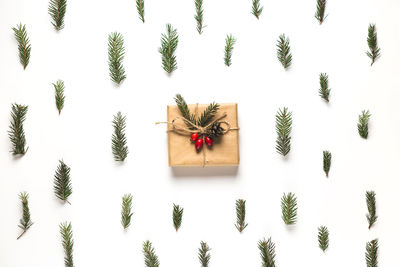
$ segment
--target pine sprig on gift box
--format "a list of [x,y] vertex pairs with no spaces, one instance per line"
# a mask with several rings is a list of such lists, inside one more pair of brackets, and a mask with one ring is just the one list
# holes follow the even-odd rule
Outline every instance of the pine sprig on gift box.
[[282,218],[286,225],[288,225],[295,224],[297,219],[297,199],[295,195],[295,194],[291,193],[291,192],[287,194],[285,192],[281,200]]
[[291,146],[291,140],[292,118],[292,113],[288,111],[288,107],[284,107],[283,110],[279,109],[276,115],[276,134],[277,132],[276,148],[277,152],[282,155],[285,156],[290,152]]
[[50,0],[48,10],[48,12],[52,19],[52,24],[57,31],[63,29],[64,25],[64,19],[66,11],[67,4],[67,0]]
[[64,202],[71,204],[68,200],[69,197],[72,193],[72,187],[70,177],[70,167],[69,167],[61,160],[60,159],[54,178],[54,192],[57,198]]
[[315,14],[315,18],[318,20],[320,24],[322,24],[327,16],[328,15],[325,15],[326,6],[327,0],[317,0],[317,10]]
[[318,237],[319,247],[325,252],[329,245],[329,232],[327,227],[325,226],[320,226],[318,229]]
[[207,267],[209,266],[209,262],[211,257],[210,252],[211,249],[209,247],[206,242],[201,241],[200,244],[199,252],[198,253],[198,257],[201,264],[201,267]]
[[143,244],[143,252],[145,259],[145,266],[148,267],[159,267],[160,264],[157,256],[151,242],[147,240]]
[[268,240],[263,239],[258,242],[258,247],[260,251],[260,255],[262,260],[262,267],[275,267],[275,245],[272,241],[270,237]]
[[108,35],[108,56],[109,72],[111,80],[116,83],[119,84],[126,78],[125,71],[123,64],[124,54],[125,56],[124,39],[121,33],[115,32]]
[[368,109],[366,112],[364,109],[360,115],[359,114],[359,119],[358,126],[357,124],[359,134],[362,138],[367,139],[369,133],[369,129],[368,125],[371,115]]
[[369,225],[368,228],[369,230],[377,220],[378,217],[376,215],[376,198],[375,200],[376,195],[374,191],[367,191],[366,194],[366,201],[368,210],[368,214],[366,216]]
[[242,199],[238,199],[237,201],[236,199],[236,217],[237,217],[235,226],[240,233],[242,233],[242,232],[248,225],[245,220],[246,216],[246,201]]
[[224,61],[226,66],[230,66],[231,64],[232,53],[234,46],[236,42],[236,38],[234,37],[230,34],[231,35],[227,35],[225,41],[225,52]]
[[281,63],[284,68],[286,69],[289,67],[290,67],[292,60],[292,55],[290,51],[290,42],[289,38],[284,35],[286,34],[282,34],[281,36],[280,34],[277,44],[277,55],[278,59]]
[[203,26],[203,0],[195,0],[195,19],[197,23],[197,27],[196,28],[199,34],[200,34],[203,32],[203,28],[206,26]]
[[377,36],[376,25],[374,24],[370,24],[368,30],[368,35],[367,40],[368,46],[370,51],[367,51],[366,53],[368,57],[372,60],[371,65],[372,66],[376,60],[380,55],[380,48],[378,47],[377,40]]
[[184,209],[178,205],[174,204],[173,205],[173,224],[176,231],[178,231],[181,226],[183,214]]
[[331,161],[332,157],[331,152],[327,151],[323,151],[323,169],[326,175],[326,177],[328,177],[331,165]]
[[365,255],[367,267],[377,267],[378,265],[378,250],[379,246],[378,243],[378,239],[375,239],[371,241],[366,243],[366,250]]
[[144,24],[145,20],[144,15],[145,13],[144,0],[136,0],[136,3],[137,11],[140,19]]
[[126,229],[130,226],[131,222],[131,218],[133,214],[132,211],[132,202],[133,198],[131,194],[125,194],[122,198],[122,204],[121,219],[121,223],[124,229]]
[[199,119],[197,124],[203,127],[207,126],[213,119],[218,111],[219,109],[219,104],[215,103],[212,103],[208,105],[208,106],[201,115]]
[[19,56],[20,62],[23,66],[25,70],[26,68],[29,63],[31,52],[31,48],[30,41],[27,35],[26,29],[26,25],[19,24],[17,27],[12,28],[14,32],[16,40],[17,40],[18,44]]
[[10,140],[12,144],[12,151],[11,151],[13,155],[23,155],[27,152],[26,143],[25,133],[24,129],[23,124],[25,120],[28,108],[28,106],[21,105],[17,104],[12,104],[11,119],[8,133]]
[[20,224],[17,226],[22,229],[23,232],[17,237],[17,240],[20,239],[33,224],[33,223],[31,220],[30,212],[28,204],[29,196],[30,195],[26,192],[21,192],[19,195],[20,201],[21,199],[22,209],[22,217],[20,220]]
[[321,73],[320,76],[320,86],[319,93],[320,97],[326,101],[327,102],[329,102],[329,98],[331,89],[329,88],[329,84],[328,75],[325,73]]
[[166,34],[162,34],[161,39],[161,46],[159,49],[159,53],[161,54],[162,58],[162,68],[169,74],[170,74],[177,69],[177,64],[175,52],[177,48],[178,44],[178,40],[179,36],[178,35],[177,30],[172,27],[171,24],[167,24],[166,29],[167,33]]
[[64,255],[65,253],[64,259],[64,263],[65,267],[72,267],[74,266],[73,259],[73,249],[74,243],[73,236],[72,227],[71,223],[63,222],[65,223],[60,224],[60,232],[62,239],[62,245],[64,249]]
[[58,80],[55,84],[54,82],[53,85],[55,89],[55,96],[56,106],[59,113],[60,115],[62,108],[63,110],[65,98],[64,93],[64,83],[62,80]]
[[[187,104],[183,97],[179,94],[177,94],[174,99],[183,117],[187,120],[194,124],[196,124],[196,119],[194,114],[191,114]],[[190,123],[186,123],[189,128],[189,129],[193,129],[193,127]]]
[[251,12],[258,20],[263,10],[263,6],[261,6],[260,1],[261,0],[252,0],[252,12]]
[[112,136],[112,150],[115,162],[116,161],[124,161],[126,158],[129,152],[127,144],[127,139],[125,134],[126,122],[126,117],[122,116],[121,112],[118,112],[114,117],[112,124],[113,124],[114,132]]

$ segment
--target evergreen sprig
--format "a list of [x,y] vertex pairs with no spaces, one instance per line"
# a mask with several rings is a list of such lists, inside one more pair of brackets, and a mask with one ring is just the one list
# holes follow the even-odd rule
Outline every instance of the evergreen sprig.
[[53,85],[55,89],[55,96],[56,106],[59,113],[60,114],[64,106],[65,97],[64,92],[64,83],[62,80],[58,80],[55,84],[54,82]]
[[242,199],[238,199],[237,201],[236,199],[236,222],[235,226],[240,233],[242,233],[242,232],[248,225],[245,220],[246,216],[246,201]]
[[263,10],[263,6],[261,6],[260,1],[261,0],[252,0],[252,12],[251,12],[258,20]]
[[226,36],[225,43],[225,52],[224,61],[226,66],[230,66],[231,64],[232,53],[234,46],[236,42],[236,38],[232,35],[230,34]]
[[327,151],[323,151],[323,169],[326,175],[326,177],[328,177],[331,165],[331,161],[332,157],[331,152]]
[[379,246],[378,243],[378,239],[374,239],[369,242],[366,243],[366,250],[365,254],[367,267],[377,267],[378,265],[378,250]]
[[11,119],[8,133],[10,140],[12,144],[12,151],[11,151],[13,155],[23,155],[27,152],[26,143],[25,133],[24,129],[23,124],[25,120],[28,108],[28,106],[21,105],[17,104],[12,104]]
[[19,56],[20,62],[23,66],[25,70],[26,68],[29,63],[31,51],[31,48],[30,41],[27,35],[26,29],[26,25],[22,25],[21,23],[16,27],[12,28],[14,32],[16,40],[17,40],[18,44]]
[[130,194],[125,194],[122,198],[122,204],[121,219],[121,223],[124,229],[126,229],[130,226],[131,222],[131,218],[133,214],[132,211],[132,204],[133,196]]
[[66,11],[67,4],[67,0],[50,0],[48,10],[48,12],[52,19],[52,24],[57,31],[63,29],[64,25],[64,19]]
[[286,225],[288,225],[295,224],[297,219],[297,199],[295,195],[295,194],[291,192],[287,194],[285,192],[281,200],[282,218]]
[[315,17],[319,22],[321,25],[327,16],[325,13],[327,0],[317,0],[317,10],[315,14]]
[[291,140],[292,118],[292,113],[288,111],[288,107],[284,107],[283,110],[279,109],[276,115],[276,130],[277,134],[276,147],[277,152],[282,155],[285,156],[290,152],[291,146]]
[[366,216],[369,224],[368,228],[370,229],[377,220],[378,216],[376,214],[376,201],[375,197],[376,195],[374,191],[367,191],[366,194],[366,201],[368,210],[368,214]]
[[108,56],[109,72],[111,80],[116,83],[119,84],[126,78],[125,71],[123,64],[124,54],[125,56],[124,39],[121,33],[115,32],[108,35]]
[[74,243],[73,236],[72,227],[71,223],[65,222],[61,224],[60,225],[60,233],[62,237],[62,245],[64,249],[64,255],[65,253],[64,259],[64,263],[65,267],[72,267],[74,266],[73,259],[73,247]]
[[206,242],[201,241],[200,244],[199,252],[198,253],[198,257],[201,264],[201,267],[207,267],[209,266],[209,262],[211,257],[210,252],[211,249],[209,247]]
[[328,75],[325,73],[321,73],[320,76],[320,86],[319,93],[320,97],[326,101],[327,102],[329,102],[329,98],[331,89],[329,88],[329,84]]
[[72,193],[72,187],[70,177],[70,167],[69,167],[61,160],[60,159],[54,178],[54,190],[56,197],[65,203],[66,202],[70,204],[71,204],[68,200],[69,197]]
[[114,156],[114,160],[117,161],[124,161],[126,158],[129,152],[127,144],[127,139],[125,134],[126,122],[126,117],[122,116],[121,112],[118,112],[114,117],[112,124],[113,124],[114,132],[112,136],[112,151]]
[[171,24],[167,24],[166,29],[167,33],[166,34],[162,34],[161,39],[161,46],[159,49],[159,53],[161,54],[162,58],[162,68],[169,74],[173,72],[173,71],[177,69],[177,64],[175,52],[177,48],[178,44],[178,35],[177,30],[172,27]]
[[144,24],[145,20],[144,15],[145,13],[144,0],[136,0],[136,3],[137,11],[140,19]]
[[147,240],[143,244],[143,252],[145,259],[145,266],[148,267],[159,267],[160,264],[157,256],[151,242]]
[[207,126],[213,119],[218,111],[220,106],[216,103],[212,103],[208,105],[208,106],[201,115],[199,119],[197,124],[203,127]]
[[262,260],[262,267],[275,267],[275,245],[272,241],[270,237],[268,240],[263,239],[258,242],[258,247],[260,251],[260,255]]
[[366,52],[367,56],[372,60],[371,65],[372,66],[377,58],[380,56],[380,48],[378,47],[377,40],[377,34],[376,25],[374,24],[370,24],[368,30],[368,35],[367,40],[368,46],[370,50]]
[[174,204],[173,205],[173,224],[176,231],[178,231],[181,225],[182,221],[183,213],[184,209],[178,205]]
[[286,69],[289,67],[290,67],[292,60],[292,55],[290,51],[290,42],[289,38],[284,35],[286,34],[282,34],[281,36],[280,34],[277,44],[277,55],[278,59],[281,63],[284,68]]
[[318,237],[319,247],[325,252],[329,245],[329,232],[327,227],[325,226],[320,226],[318,229]]
[[30,195],[26,192],[21,192],[19,195],[20,201],[21,199],[22,209],[22,217],[20,220],[20,224],[17,226],[23,230],[23,231],[17,238],[17,240],[20,239],[33,224],[33,223],[31,220],[30,212],[28,204],[29,196]]
[[[177,106],[181,113],[184,118],[194,124],[196,124],[196,118],[194,114],[191,114],[187,104],[183,97],[179,94],[177,94],[174,99],[177,105]],[[187,126],[191,129],[193,129],[193,126],[189,123],[186,122]]]
[[359,119],[358,126],[357,124],[359,134],[362,138],[367,139],[369,133],[369,129],[368,125],[371,115],[368,109],[366,112],[364,109],[360,115],[359,114]]
[[200,34],[203,32],[203,28],[206,26],[203,26],[203,0],[195,0],[195,17],[194,17],[197,23],[197,27],[196,28],[199,34]]

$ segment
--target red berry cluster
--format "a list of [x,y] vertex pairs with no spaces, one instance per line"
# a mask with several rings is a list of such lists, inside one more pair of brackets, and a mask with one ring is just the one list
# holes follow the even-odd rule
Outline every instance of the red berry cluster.
[[202,149],[203,145],[204,141],[205,142],[207,146],[211,147],[213,145],[213,141],[211,137],[208,136],[200,137],[201,136],[197,133],[192,133],[191,137],[191,141],[195,143],[195,147],[197,151],[200,151]]

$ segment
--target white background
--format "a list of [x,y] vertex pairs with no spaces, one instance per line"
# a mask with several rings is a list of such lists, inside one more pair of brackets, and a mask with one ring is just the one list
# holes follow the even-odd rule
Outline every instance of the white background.
[[[55,33],[47,13],[48,1],[0,0],[0,213],[0,267],[63,266],[63,252],[59,230],[59,222],[71,221],[74,233],[74,257],[76,266],[144,266],[142,243],[148,239],[153,242],[162,266],[200,266],[196,253],[202,239],[212,248],[211,266],[261,266],[257,242],[270,236],[276,244],[276,266],[365,266],[365,243],[379,237],[380,266],[399,266],[398,250],[399,228],[399,134],[400,128],[398,111],[400,81],[398,77],[400,65],[400,2],[396,0],[380,0],[328,1],[326,22],[320,25],[314,17],[315,0],[260,1],[265,8],[259,21],[251,13],[251,0],[204,0],[204,33],[200,36],[196,30],[193,1],[163,0],[146,0],[145,25],[138,19],[134,0],[94,1],[68,1],[64,30]],[[167,137],[164,126],[155,126],[154,122],[166,119],[166,105],[172,104],[175,93],[181,93],[189,103],[237,102],[239,110],[241,163],[239,168],[186,168],[173,170],[167,166]],[[13,102],[29,105],[25,128],[29,152],[23,157],[15,160],[9,151],[11,147],[7,134]],[[124,62],[127,78],[119,88],[110,81],[107,62],[107,37],[112,31],[119,31],[125,38],[126,55]],[[292,150],[286,160],[275,152],[275,113],[285,105],[293,112]],[[170,77],[162,70],[158,47],[167,22],[178,28],[177,69]],[[119,110],[127,117],[127,136],[130,153],[124,165],[114,163],[111,150],[112,118]],[[70,166],[73,189],[70,206],[59,203],[53,194],[53,177],[60,158]],[[32,47],[31,61],[25,72],[19,62],[17,45],[11,28],[21,22],[26,24]],[[298,224],[288,229],[281,220],[280,199],[283,193],[292,191],[298,196]],[[22,191],[29,192],[33,226],[19,241],[15,240],[20,231],[17,225],[22,212],[17,194]],[[293,66],[286,72],[276,58],[276,40],[283,32],[290,38],[293,56]],[[382,55],[372,67],[366,54],[368,23],[376,23]],[[120,223],[121,196],[126,193],[134,195],[132,226],[125,233]],[[367,230],[365,190],[376,190],[378,221],[372,229]],[[235,200],[239,198],[246,199],[248,228],[240,235],[235,228]],[[356,127],[359,113],[368,108],[372,114],[368,141],[359,137]],[[53,84],[58,78],[65,81],[66,105],[59,117],[55,105]],[[320,72],[329,73],[332,101],[327,105],[318,95]],[[317,246],[317,227],[325,224],[330,230],[330,246],[325,255]],[[231,33],[237,38],[230,67],[225,66],[223,60],[224,38]],[[176,233],[172,225],[172,203],[185,207],[182,228]],[[331,150],[333,157],[330,177],[326,180],[322,168],[322,150]]]

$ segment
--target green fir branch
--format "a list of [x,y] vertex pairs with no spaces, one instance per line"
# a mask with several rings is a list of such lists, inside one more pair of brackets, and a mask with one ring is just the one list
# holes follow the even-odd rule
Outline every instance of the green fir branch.
[[368,57],[372,60],[371,65],[372,66],[376,60],[380,55],[380,49],[378,46],[377,40],[377,36],[376,25],[374,24],[370,24],[368,30],[368,35],[367,40],[368,46],[370,51],[367,51],[366,53]]
[[30,212],[28,202],[29,198],[29,194],[26,192],[21,192],[19,195],[20,201],[21,199],[22,209],[22,217],[20,220],[20,224],[17,226],[22,229],[22,233],[17,237],[17,240],[20,239],[33,224],[33,223],[31,220]]
[[121,219],[121,223],[123,227],[125,230],[130,226],[131,222],[131,218],[133,214],[132,211],[132,204],[133,196],[130,194],[125,194],[122,198],[122,204]]
[[235,226],[240,233],[242,233],[242,232],[248,225],[245,220],[246,216],[246,201],[242,199],[238,199],[237,201],[236,199],[236,222]]
[[145,20],[144,15],[145,13],[144,0],[136,0],[136,3],[137,11],[140,19],[144,24]]
[[375,197],[376,195],[374,191],[367,191],[366,194],[366,201],[368,210],[368,214],[366,216],[369,225],[368,228],[369,230],[377,220],[378,216],[376,214],[376,199]]
[[160,264],[157,256],[151,242],[147,240],[143,244],[143,252],[145,259],[145,266],[148,267],[159,267]]
[[329,102],[329,98],[331,89],[329,88],[329,84],[328,75],[325,73],[321,73],[320,76],[320,86],[319,93],[320,97],[326,101],[327,102]]
[[290,51],[290,42],[289,38],[284,35],[286,34],[282,34],[281,36],[280,34],[277,44],[277,55],[278,59],[281,63],[284,68],[286,69],[289,67],[290,67],[292,60],[292,55]]
[[369,242],[366,243],[366,250],[365,255],[367,267],[377,267],[378,265],[378,251],[379,247],[378,243],[378,239],[374,239]]
[[325,226],[320,226],[318,229],[318,237],[319,247],[325,252],[329,245],[329,232],[327,227]]
[[260,1],[261,0],[252,0],[252,12],[251,12],[258,20],[263,10],[263,6],[261,6]]
[[126,158],[129,152],[127,144],[127,139],[125,134],[126,122],[126,117],[122,116],[121,112],[118,112],[114,117],[112,124],[113,124],[114,132],[112,135],[112,151],[114,156],[114,160],[117,161],[124,161]]
[[161,46],[159,49],[159,53],[161,54],[162,58],[162,68],[170,75],[173,71],[177,69],[177,64],[175,52],[177,48],[178,44],[178,37],[177,30],[172,27],[171,24],[167,24],[166,27],[166,34],[162,34],[161,39]]
[[203,26],[203,0],[195,0],[195,15],[194,17],[197,23],[197,27],[196,28],[199,34],[200,34],[203,32],[203,28],[206,26]]
[[73,247],[74,243],[73,236],[72,227],[71,223],[63,222],[65,223],[60,224],[60,233],[62,237],[62,245],[64,249],[64,255],[65,253],[64,259],[64,263],[65,267],[72,267],[74,266],[73,259]]
[[316,5],[317,10],[315,14],[315,18],[319,21],[320,24],[322,24],[327,16],[326,14],[325,16],[326,6],[327,0],[317,0],[317,7]]
[[360,115],[359,114],[359,119],[358,126],[357,124],[359,134],[362,138],[367,139],[369,132],[369,128],[368,126],[371,115],[368,109],[366,112],[364,109]]
[[272,241],[270,237],[268,240],[263,239],[258,242],[258,247],[260,251],[260,255],[262,260],[262,267],[275,267],[275,245]]
[[61,160],[60,159],[54,178],[54,192],[57,198],[64,202],[71,204],[68,200],[69,197],[72,193],[72,186],[70,178],[70,167],[69,167]]
[[108,56],[109,72],[111,80],[116,83],[119,84],[126,78],[125,71],[123,64],[124,54],[125,56],[124,40],[122,34],[115,32],[108,35]]
[[178,231],[181,226],[183,214],[184,209],[182,208],[178,205],[173,204],[173,224],[176,231]]
[[[174,99],[177,105],[177,106],[181,113],[184,118],[194,124],[196,124],[196,118],[194,114],[191,114],[187,104],[183,97],[179,94],[177,94]],[[187,126],[191,129],[193,129],[193,126],[189,123],[186,122]]]
[[67,4],[67,0],[50,0],[48,10],[48,12],[52,19],[52,24],[57,31],[58,31],[64,28],[64,19],[66,11]]
[[285,156],[290,152],[291,146],[291,140],[292,118],[292,113],[288,111],[288,107],[284,107],[283,110],[279,109],[276,115],[276,134],[277,132],[276,148],[277,152],[282,155]]
[[31,51],[31,48],[30,41],[27,35],[26,29],[26,25],[22,25],[21,23],[16,27],[12,28],[14,32],[16,40],[17,40],[18,44],[19,56],[20,62],[23,66],[25,70],[26,68],[29,63]]
[[331,165],[331,161],[332,157],[331,152],[327,151],[323,151],[323,169],[326,175],[326,177],[328,177]]
[[208,105],[208,106],[201,115],[199,119],[197,124],[203,127],[207,126],[213,119],[217,113],[219,109],[220,105],[216,103],[212,103]]
[[25,120],[28,108],[28,106],[21,105],[17,104],[12,104],[11,119],[8,133],[10,140],[12,144],[12,151],[11,151],[13,155],[23,155],[27,152],[28,148],[26,148],[26,139],[23,124]]
[[58,80],[55,84],[54,82],[53,84],[55,91],[55,96],[56,106],[59,113],[60,114],[64,106],[65,97],[64,92],[64,83],[62,80]]
[[226,66],[230,66],[231,64],[232,53],[234,46],[236,42],[236,38],[234,37],[230,34],[231,35],[227,35],[225,41],[225,50],[224,61]]
[[209,247],[206,242],[201,241],[200,244],[199,252],[198,253],[198,257],[201,264],[201,267],[207,267],[209,266],[209,262],[211,257],[210,252],[211,249]]
[[296,194],[289,192],[291,193],[286,194],[286,192],[281,199],[282,218],[286,225],[291,225],[296,223],[297,217],[297,199],[295,195]]

